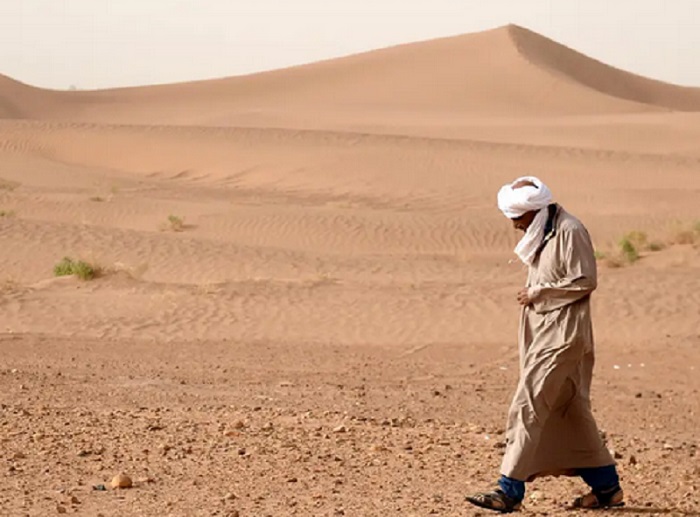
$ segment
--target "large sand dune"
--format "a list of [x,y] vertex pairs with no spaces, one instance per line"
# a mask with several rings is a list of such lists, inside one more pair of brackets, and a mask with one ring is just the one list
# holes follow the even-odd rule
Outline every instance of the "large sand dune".
[[[665,84],[615,69],[522,28],[511,26],[487,32],[401,46],[273,72],[207,81],[100,91],[48,92],[0,76],[0,442],[8,468],[0,474],[0,506],[9,515],[55,514],[57,501],[93,514],[252,515],[464,515],[463,491],[490,483],[497,472],[503,418],[517,368],[515,296],[526,274],[510,252],[518,237],[495,208],[495,191],[518,174],[537,174],[550,184],[559,201],[585,221],[599,250],[614,254],[620,236],[635,229],[669,246],[627,267],[611,268],[603,260],[595,306],[599,354],[596,405],[621,462],[633,512],[692,514],[700,509],[696,483],[700,297],[699,232],[691,229],[700,216],[700,89]],[[91,282],[53,278],[52,267],[66,254],[102,265],[108,274]],[[150,480],[122,496],[90,490],[119,469]],[[556,515],[569,481],[542,485],[548,496],[527,502],[535,510]],[[184,219],[183,231],[173,232],[170,215]]]
[[687,88],[650,80],[610,67],[520,27],[508,26],[492,31],[400,46],[314,64],[248,76],[170,85],[89,92],[51,92],[20,85],[6,79],[0,82],[1,116],[5,118],[56,119],[76,121],[193,125],[236,125],[253,121],[277,120],[290,112],[312,124],[346,115],[377,121],[384,120],[386,116],[403,117],[432,112],[446,116],[485,115],[558,115],[645,112],[652,111],[700,111],[700,88]]

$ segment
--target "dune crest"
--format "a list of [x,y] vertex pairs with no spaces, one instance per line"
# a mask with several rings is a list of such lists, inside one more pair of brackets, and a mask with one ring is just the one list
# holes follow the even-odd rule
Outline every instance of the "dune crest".
[[506,28],[514,43],[523,56],[537,66],[558,76],[575,82],[607,95],[630,101],[681,111],[700,111],[700,88],[679,86],[637,75],[611,66],[522,27],[511,25]]

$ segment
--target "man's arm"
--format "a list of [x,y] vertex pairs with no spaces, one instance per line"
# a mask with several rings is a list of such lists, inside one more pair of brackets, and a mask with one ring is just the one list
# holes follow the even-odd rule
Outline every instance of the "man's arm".
[[565,276],[560,280],[554,283],[547,283],[530,287],[527,294],[535,311],[539,313],[552,311],[578,301],[593,292],[597,286],[597,268],[592,244],[587,231],[583,228],[566,229],[560,236],[564,250]]

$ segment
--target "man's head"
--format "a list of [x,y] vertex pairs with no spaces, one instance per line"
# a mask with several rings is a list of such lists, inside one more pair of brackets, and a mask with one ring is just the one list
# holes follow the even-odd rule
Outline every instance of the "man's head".
[[552,195],[547,186],[537,178],[533,177],[522,177],[509,184],[502,187],[498,194],[498,205],[505,216],[509,218],[516,229],[523,231],[527,231],[539,211],[549,205],[552,201]]

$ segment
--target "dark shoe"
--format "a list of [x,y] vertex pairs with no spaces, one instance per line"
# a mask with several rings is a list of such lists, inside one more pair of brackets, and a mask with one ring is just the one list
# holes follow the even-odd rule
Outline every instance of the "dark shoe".
[[572,508],[577,509],[602,509],[620,507],[625,505],[624,498],[624,492],[619,486],[606,491],[595,491],[575,499],[572,505]]
[[511,513],[521,509],[521,503],[509,497],[500,489],[497,489],[491,492],[486,492],[478,493],[466,497],[466,500],[472,504],[481,508],[487,509],[502,513]]

